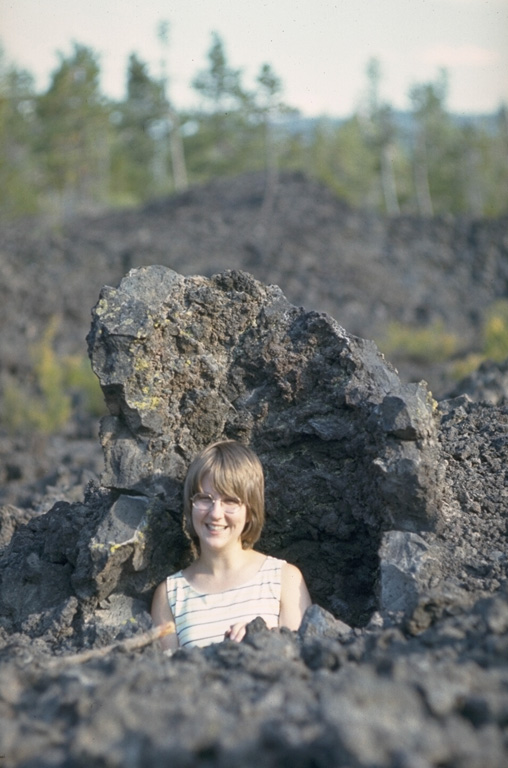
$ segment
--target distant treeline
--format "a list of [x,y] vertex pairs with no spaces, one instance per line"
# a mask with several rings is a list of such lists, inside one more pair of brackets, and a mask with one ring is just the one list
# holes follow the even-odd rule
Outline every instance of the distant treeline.
[[181,112],[169,96],[170,77],[164,64],[168,30],[162,24],[158,32],[162,52],[160,73],[155,77],[135,53],[128,58],[126,97],[120,102],[109,99],[101,92],[99,58],[93,50],[77,43],[68,57],[62,55],[46,92],[36,93],[33,76],[0,58],[0,215],[9,216],[46,212],[62,215],[104,207],[136,205],[216,177],[265,169],[267,176],[267,195],[275,188],[278,170],[299,170],[326,183],[350,204],[391,214],[414,213],[427,216],[447,213],[494,217],[508,212],[508,111],[502,106],[494,116],[459,118],[447,112],[447,74],[442,70],[434,82],[413,85],[409,94],[411,112],[399,113],[380,99],[381,69],[375,58],[367,65],[364,104],[348,120],[306,120],[282,101],[283,85],[269,64],[262,65],[252,88],[245,87],[241,71],[230,67],[222,39],[214,33],[208,55],[208,68],[197,73],[192,85],[200,97],[200,108]]

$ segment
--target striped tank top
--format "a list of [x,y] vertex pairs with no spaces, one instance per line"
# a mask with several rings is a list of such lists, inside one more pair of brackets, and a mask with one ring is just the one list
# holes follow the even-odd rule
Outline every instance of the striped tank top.
[[234,624],[240,622],[247,623],[259,616],[263,618],[268,628],[278,627],[281,593],[281,570],[285,561],[273,557],[267,556],[256,575],[248,582],[240,586],[217,593],[206,594],[195,590],[184,577],[181,571],[167,578],[166,583],[167,597],[175,622],[180,647],[191,646],[203,647],[224,640],[225,632]]

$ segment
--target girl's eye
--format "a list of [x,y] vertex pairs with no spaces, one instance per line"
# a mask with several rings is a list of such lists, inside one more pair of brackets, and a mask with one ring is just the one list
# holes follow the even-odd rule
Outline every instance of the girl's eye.
[[216,500],[210,495],[202,493],[196,493],[191,499],[193,507],[203,510],[212,510],[217,500],[221,504],[223,508],[230,512],[236,511],[242,504],[241,500],[236,497],[232,497],[226,496]]

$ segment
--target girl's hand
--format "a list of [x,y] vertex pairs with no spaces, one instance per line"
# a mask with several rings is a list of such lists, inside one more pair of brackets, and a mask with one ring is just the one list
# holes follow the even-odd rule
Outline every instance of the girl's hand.
[[230,639],[234,641],[240,643],[245,636],[246,632],[246,623],[236,623],[229,628],[225,633],[225,639]]

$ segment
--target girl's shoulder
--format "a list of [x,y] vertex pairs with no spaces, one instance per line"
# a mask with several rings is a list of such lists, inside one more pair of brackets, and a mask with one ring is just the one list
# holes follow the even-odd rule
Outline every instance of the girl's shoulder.
[[167,576],[162,583],[165,587],[167,589],[181,581],[184,580],[184,571],[180,570],[176,572]]

